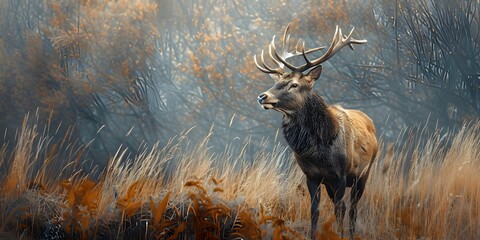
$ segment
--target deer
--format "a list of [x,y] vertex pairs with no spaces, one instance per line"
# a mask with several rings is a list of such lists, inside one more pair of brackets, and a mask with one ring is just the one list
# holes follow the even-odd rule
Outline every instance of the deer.
[[[269,65],[265,60],[263,49],[258,62],[257,55],[253,56],[256,66],[261,72],[269,74],[275,81],[273,87],[258,96],[257,101],[265,110],[272,109],[283,114],[282,129],[284,137],[298,166],[306,176],[307,187],[310,197],[311,206],[310,211],[311,216],[310,237],[314,240],[319,216],[319,207],[321,184],[325,187],[327,193],[334,205],[334,211],[337,227],[340,231],[340,236],[344,236],[343,222],[346,211],[346,206],[343,198],[347,187],[351,188],[350,197],[349,222],[349,237],[353,240],[355,229],[355,224],[357,217],[357,205],[364,191],[371,167],[377,154],[378,146],[375,127],[371,118],[360,110],[345,109],[339,105],[329,105],[313,88],[314,84],[320,77],[322,70],[322,64],[347,45],[354,51],[353,44],[365,44],[367,40],[357,40],[352,37],[354,27],[347,36],[343,35],[341,30],[337,25],[332,42],[324,54],[313,60],[309,60],[312,53],[325,49],[327,47],[319,47],[306,50],[304,41],[299,39],[293,49],[289,46],[290,41],[289,24],[285,29],[282,40],[282,47],[278,52],[275,43],[275,35],[268,47]],[[286,60],[302,55],[304,64],[297,66]]]

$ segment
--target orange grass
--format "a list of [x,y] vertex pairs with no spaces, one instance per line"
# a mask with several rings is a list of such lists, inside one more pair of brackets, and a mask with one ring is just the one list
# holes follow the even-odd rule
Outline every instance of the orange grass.
[[[291,159],[285,148],[277,146],[273,151],[261,150],[252,159],[244,154],[232,155],[229,148],[222,154],[214,154],[209,151],[209,136],[195,146],[188,138],[188,130],[172,140],[163,148],[158,147],[129,159],[121,147],[112,158],[99,180],[93,181],[88,174],[72,168],[81,164],[70,164],[63,168],[73,174],[66,179],[59,174],[47,174],[50,165],[55,166],[55,145],[37,131],[38,126],[30,126],[25,123],[14,143],[16,147],[12,156],[7,156],[1,150],[0,167],[9,169],[0,177],[0,189],[3,193],[0,199],[0,232],[14,233],[19,238],[23,236],[41,237],[50,234],[56,234],[65,238],[96,239],[123,237],[157,239],[218,239],[239,237],[249,239],[300,239],[306,236],[309,224],[309,197],[304,184],[305,178]],[[422,133],[405,132],[408,141],[389,144],[376,160],[365,194],[360,203],[356,239],[478,239],[480,235],[478,227],[480,223],[480,121],[465,126],[457,133],[426,135]],[[322,192],[320,230],[317,235],[319,239],[339,239],[334,223],[332,205]],[[32,168],[38,161],[44,164],[36,170]],[[71,162],[80,161],[74,153]],[[246,141],[245,146],[253,143]]]

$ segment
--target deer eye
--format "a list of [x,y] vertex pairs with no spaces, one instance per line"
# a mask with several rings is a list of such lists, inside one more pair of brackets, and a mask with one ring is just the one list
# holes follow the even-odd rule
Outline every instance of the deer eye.
[[290,87],[291,88],[297,88],[298,86],[298,84],[297,83],[293,83]]

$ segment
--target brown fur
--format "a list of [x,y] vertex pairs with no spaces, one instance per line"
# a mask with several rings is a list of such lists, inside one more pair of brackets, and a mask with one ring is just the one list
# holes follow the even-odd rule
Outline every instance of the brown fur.
[[[370,167],[376,156],[378,146],[376,136],[376,130],[372,120],[364,113],[358,110],[345,109],[338,105],[331,105],[328,109],[336,118],[342,132],[339,135],[343,135],[345,143],[345,150],[347,158],[348,170],[348,175],[357,177],[368,176]],[[351,186],[349,183],[347,186]]]
[[311,236],[314,238],[318,220],[318,205],[320,198],[319,184],[325,185],[328,194],[335,205],[335,214],[337,218],[337,222],[343,234],[342,222],[346,211],[344,200],[345,187],[351,187],[351,207],[349,212],[350,222],[350,238],[353,239],[357,214],[356,210],[357,202],[362,196],[369,173],[378,148],[373,121],[363,112],[356,110],[348,110],[336,105],[329,106],[313,89],[314,82],[319,78],[321,71],[321,64],[306,74],[296,72],[280,75],[275,75],[276,83],[273,87],[258,97],[258,102],[266,109],[273,109],[283,113],[283,131],[285,139],[293,151],[295,160],[307,177],[307,185],[311,198]]

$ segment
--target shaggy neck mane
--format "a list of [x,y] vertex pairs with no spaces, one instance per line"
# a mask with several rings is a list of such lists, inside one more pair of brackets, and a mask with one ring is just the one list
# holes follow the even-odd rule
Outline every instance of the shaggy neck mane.
[[285,115],[283,122],[283,130],[285,138],[288,143],[296,153],[311,152],[304,150],[315,148],[329,148],[333,141],[336,137],[338,132],[338,123],[332,113],[327,110],[328,104],[317,94],[313,92],[306,98],[302,107],[295,113],[291,115]]

